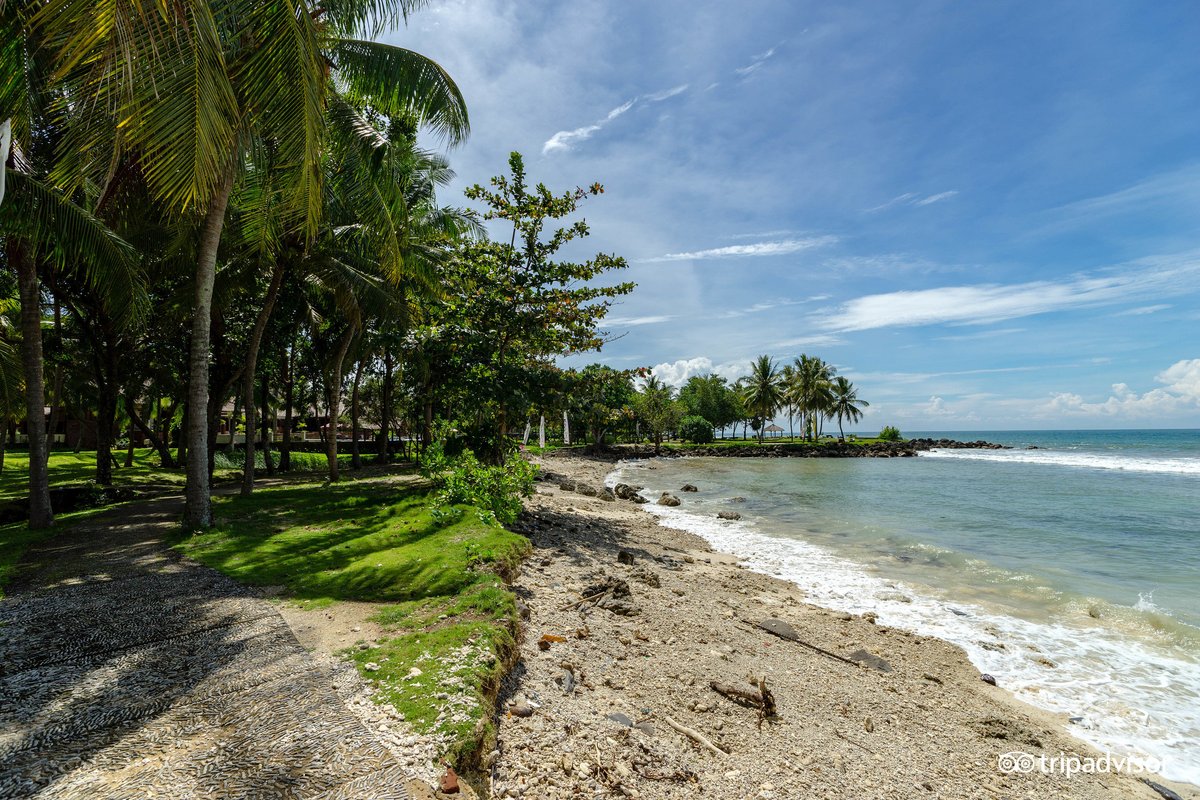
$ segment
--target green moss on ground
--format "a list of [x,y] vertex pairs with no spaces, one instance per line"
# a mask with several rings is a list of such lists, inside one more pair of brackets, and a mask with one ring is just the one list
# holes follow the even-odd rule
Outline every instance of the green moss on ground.
[[347,653],[365,677],[379,688],[375,698],[392,704],[419,731],[445,737],[448,758],[469,770],[494,735],[491,724],[499,681],[516,654],[515,637],[519,623],[515,597],[504,585],[529,549],[527,540],[487,521],[486,515],[469,505],[432,511],[432,490],[413,476],[398,479],[393,475],[349,480],[335,485],[308,484],[260,489],[250,496],[215,499],[216,526],[210,531],[177,539],[176,546],[190,556],[245,583],[286,587],[289,597],[313,606],[343,600],[386,602],[376,619],[393,636]]
[[[113,466],[113,480],[115,486],[134,486],[148,484],[176,484],[182,487],[184,480],[183,470],[162,469],[157,452],[149,448],[135,449],[134,464],[129,468]],[[69,486],[89,483],[95,478],[96,460],[96,451],[82,451],[78,453],[54,450],[49,457],[49,475],[51,487]],[[0,502],[22,500],[28,497],[29,461],[27,452],[10,452],[6,453],[4,467],[0,474]],[[124,451],[115,452],[120,463],[124,464]]]

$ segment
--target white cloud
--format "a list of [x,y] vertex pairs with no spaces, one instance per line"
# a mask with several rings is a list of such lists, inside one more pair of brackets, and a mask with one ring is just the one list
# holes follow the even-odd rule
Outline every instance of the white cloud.
[[792,239],[763,242],[747,245],[736,245],[697,251],[677,253],[670,253],[644,260],[647,263],[693,260],[718,259],[723,258],[784,255],[835,243],[839,240],[834,236],[819,236],[800,239]]
[[665,322],[674,319],[674,315],[650,315],[652,316],[628,317],[619,317],[607,319],[603,322],[606,326],[623,327],[638,326]]
[[645,99],[651,102],[659,102],[685,92],[689,88],[689,84],[685,83],[663,91],[644,95]]
[[1154,377],[1162,386],[1138,395],[1124,382],[1112,384],[1109,398],[1099,402],[1088,402],[1080,394],[1068,392],[1056,393],[1036,410],[1041,416],[1130,417],[1145,420],[1200,408],[1200,359],[1190,359],[1177,362]]
[[690,377],[715,374],[732,381],[749,372],[750,360],[746,359],[714,365],[709,357],[695,357],[693,358],[661,363],[651,368],[651,373],[670,386],[679,387],[685,384]]
[[866,213],[875,213],[899,206],[926,206],[949,199],[960,193],[956,190],[949,190],[921,198],[916,192],[906,192],[891,199],[882,204],[866,209]]
[[901,291],[862,297],[847,302],[818,323],[827,330],[842,331],[868,330],[889,327],[953,323],[962,324],[980,324],[1075,308],[1112,304],[1157,293],[1176,293],[1196,288],[1200,265],[1194,258],[1175,264],[1151,267],[1139,264],[1127,271],[1098,277],[1080,276],[1061,282],[1042,281],[1006,285],[988,284]]
[[601,125],[596,124],[581,127],[570,131],[558,131],[544,143],[542,153],[546,154],[558,150],[568,150],[574,142],[585,140],[601,129]]
[[1138,307],[1119,312],[1115,316],[1136,316],[1153,314],[1173,307],[1169,304],[1155,304]]
[[795,338],[772,343],[771,348],[794,348],[834,346],[844,344],[845,341],[836,336],[824,334],[814,335]]
[[632,109],[641,101],[660,102],[683,93],[689,88],[689,84],[682,84],[665,90],[636,97],[625,102],[609,111],[605,117],[595,123],[567,131],[558,131],[543,144],[542,155],[561,150],[569,150],[575,143],[586,140],[606,125]]
[[777,48],[773,47],[764,52],[753,56],[751,62],[745,66],[734,69],[734,73],[744,77],[753,73],[762,67],[768,59],[770,59],[775,53]]
[[925,206],[955,197],[959,192],[956,190],[951,190],[929,196],[915,202],[915,205],[920,206]]
[[872,213],[888,209],[901,204],[906,204],[916,198],[915,194],[911,192],[906,192],[891,199],[880,205],[867,209],[865,213]]

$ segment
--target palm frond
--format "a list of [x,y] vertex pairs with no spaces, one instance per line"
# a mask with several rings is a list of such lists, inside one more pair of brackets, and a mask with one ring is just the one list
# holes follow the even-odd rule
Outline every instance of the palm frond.
[[410,50],[377,42],[343,38],[330,41],[328,51],[350,104],[369,106],[391,116],[411,114],[421,123],[452,145],[461,143],[469,133],[469,120],[465,102],[457,86],[445,70],[431,59]]
[[39,257],[55,259],[64,271],[77,271],[84,282],[101,297],[113,315],[124,321],[132,320],[145,310],[147,299],[145,280],[134,249],[93,215],[44,183],[20,171],[14,170],[7,173],[12,192],[0,210],[0,230],[24,238]]

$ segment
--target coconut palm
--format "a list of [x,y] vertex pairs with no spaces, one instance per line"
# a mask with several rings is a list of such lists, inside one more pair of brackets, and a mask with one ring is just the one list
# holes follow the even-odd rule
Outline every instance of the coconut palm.
[[815,438],[818,434],[819,420],[826,412],[830,403],[830,389],[834,368],[819,358],[803,354],[792,363],[792,377],[787,389],[788,396],[802,417],[802,427],[804,438],[809,438],[810,434]]
[[856,423],[862,418],[863,413],[862,409],[869,406],[868,402],[859,398],[857,394],[857,390],[848,379],[843,376],[838,376],[833,379],[831,390],[832,401],[829,407],[831,413],[837,418],[839,430],[839,439],[844,440],[843,419]]
[[784,402],[784,390],[781,373],[776,363],[767,355],[762,355],[753,364],[750,375],[746,379],[743,389],[743,396],[748,408],[759,421],[758,432],[760,445],[763,440],[766,425]]
[[409,50],[353,37],[360,32],[379,34],[421,4],[420,0],[347,0],[327,5],[311,2],[265,3],[254,0],[181,0],[175,4],[142,0],[98,0],[94,3],[53,0],[36,5],[28,0],[23,5],[36,8],[31,23],[60,45],[54,54],[54,75],[61,86],[70,129],[60,145],[56,179],[68,186],[110,182],[110,165],[121,155],[134,155],[154,196],[167,208],[192,217],[197,222],[188,393],[187,525],[206,528],[211,522],[206,415],[198,411],[209,407],[210,324],[217,259],[230,198],[238,181],[253,172],[268,148],[280,170],[276,178],[286,201],[273,211],[285,228],[302,230],[309,241],[316,240],[323,207],[322,155],[333,117],[326,112],[341,99],[392,116],[410,115],[454,143],[468,133],[466,108],[458,88],[439,65]]

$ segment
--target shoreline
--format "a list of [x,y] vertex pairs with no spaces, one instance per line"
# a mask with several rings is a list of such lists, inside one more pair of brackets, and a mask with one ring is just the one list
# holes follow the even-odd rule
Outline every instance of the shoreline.
[[[810,605],[797,585],[744,568],[734,556],[714,551],[700,536],[666,526],[631,502],[591,496],[626,453],[597,457],[552,454],[542,458],[544,476],[518,527],[536,548],[515,588],[529,611],[521,664],[507,683],[491,777],[495,796],[569,797],[605,791],[640,797],[791,797],[795,796],[964,797],[1163,797],[1132,774],[1001,773],[997,757],[1014,751],[1085,758],[1100,754],[1065,730],[1065,716],[1042,711],[983,681],[960,648],[947,642],[875,624],[870,613],[859,616]],[[708,686],[711,681],[740,685],[748,676],[765,677],[778,703],[781,720],[758,727],[757,712],[734,704]],[[630,617],[604,608],[570,606],[601,575],[627,582]],[[717,756],[676,731],[672,722],[731,750]],[[757,626],[768,619],[782,620],[799,642],[777,637]],[[835,659],[865,655],[884,660],[886,673]],[[1183,797],[1200,798],[1197,788],[1147,776]],[[557,488],[558,481],[583,482],[584,494]]]

